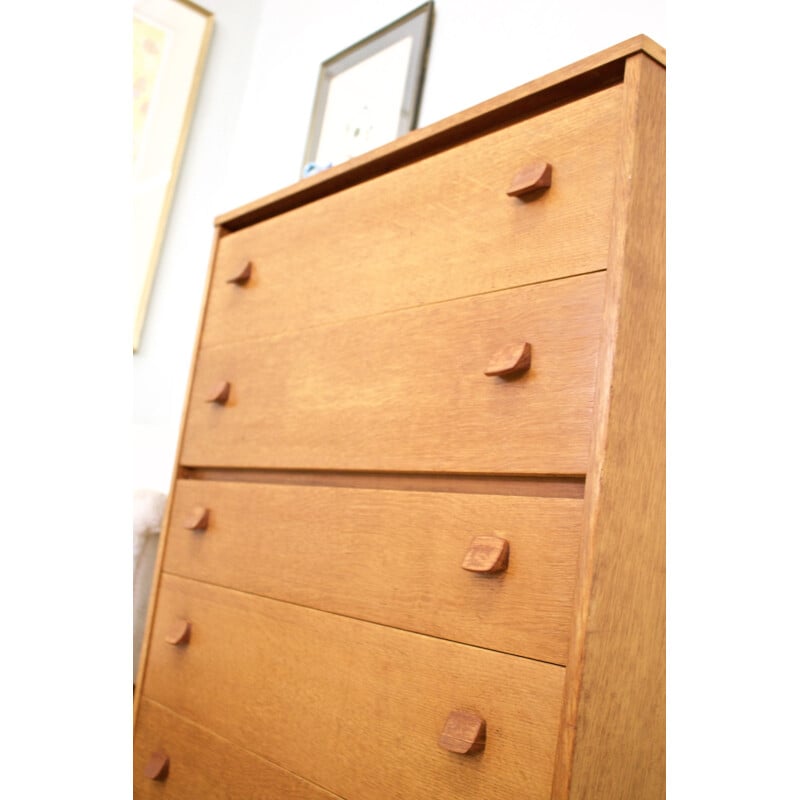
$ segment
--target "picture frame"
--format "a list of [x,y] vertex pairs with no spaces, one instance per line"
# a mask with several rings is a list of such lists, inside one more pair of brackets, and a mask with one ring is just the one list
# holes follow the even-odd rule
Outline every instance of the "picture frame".
[[133,324],[133,352],[138,350],[171,205],[213,27],[213,14],[188,0],[134,0],[133,9]]
[[433,2],[427,2],[407,14],[328,59],[321,65],[301,175],[306,176],[388,143],[416,127],[433,22]]

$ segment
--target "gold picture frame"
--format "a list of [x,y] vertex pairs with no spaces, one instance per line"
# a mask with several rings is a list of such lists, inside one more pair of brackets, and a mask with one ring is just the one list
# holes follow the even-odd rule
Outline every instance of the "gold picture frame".
[[388,143],[416,127],[419,107],[433,23],[433,2],[427,2],[409,13],[323,62],[321,66],[301,175],[306,176]]
[[176,183],[213,27],[213,14],[188,0],[135,0],[133,6],[133,225],[133,352],[138,349]]

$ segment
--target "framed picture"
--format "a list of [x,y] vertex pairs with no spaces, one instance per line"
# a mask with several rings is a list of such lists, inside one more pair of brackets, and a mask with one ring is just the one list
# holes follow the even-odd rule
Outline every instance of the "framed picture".
[[133,239],[133,351],[137,352],[182,155],[211,33],[213,17],[209,12],[186,0],[135,0],[133,8],[133,205],[134,218]]
[[428,2],[401,18],[322,63],[316,93],[302,174],[307,175],[336,164],[389,142],[413,129],[416,125],[433,17],[433,2]]

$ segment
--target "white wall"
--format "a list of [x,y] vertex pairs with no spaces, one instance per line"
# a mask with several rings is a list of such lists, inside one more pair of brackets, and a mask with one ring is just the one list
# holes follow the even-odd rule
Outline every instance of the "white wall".
[[263,0],[201,0],[201,4],[215,15],[214,28],[162,250],[138,352],[133,357],[134,376],[132,488],[149,488],[168,491],[190,364],[213,233],[213,218],[223,210],[220,198],[249,71],[255,51],[259,23],[265,6]]
[[[421,4],[412,0],[209,0],[199,1],[216,14],[215,30],[139,352],[134,357],[134,486],[168,490],[212,237],[213,217],[263,196],[297,180],[303,157],[320,62]],[[421,127],[643,32],[668,48],[663,0],[610,0],[602,3],[573,0],[436,0],[434,27],[418,123]]]

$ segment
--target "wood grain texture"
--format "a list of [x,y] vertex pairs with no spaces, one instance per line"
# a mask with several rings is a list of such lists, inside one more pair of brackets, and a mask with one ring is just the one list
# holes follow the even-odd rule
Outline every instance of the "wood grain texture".
[[602,51],[423,128],[412,131],[395,141],[276,192],[218,217],[214,222],[228,231],[237,230],[284,211],[315,200],[447,148],[462,144],[471,137],[511,121],[523,119],[557,106],[575,102],[584,96],[622,82],[625,60],[633,53],[644,52],[662,63],[666,63],[665,49],[644,35],[638,35]]
[[[219,218],[170,496],[135,698],[137,764],[157,751],[170,754],[169,776],[142,789],[167,797],[462,798],[469,800],[662,800],[664,796],[664,339],[663,49],[639,37]],[[509,176],[540,153],[537,143],[547,134],[573,169],[567,204],[556,158],[550,187],[529,200],[505,197]],[[442,729],[454,708],[486,718],[486,750],[461,756],[439,747]],[[469,542],[488,531],[510,540],[508,571],[478,576],[460,568]],[[531,341],[531,371],[520,377],[483,376],[492,354],[509,341]],[[186,531],[180,523],[213,485],[207,531]],[[152,708],[162,711],[160,730],[190,727],[171,743],[142,738]],[[163,640],[174,619],[191,620],[191,644],[172,647]],[[226,406],[203,403],[207,389],[223,379],[232,385]],[[186,791],[174,792],[183,747],[193,764]],[[495,178],[493,166],[520,151],[527,157]],[[330,218],[339,222],[330,239],[307,237]],[[252,265],[246,285],[226,284],[248,260]],[[598,201],[586,194],[590,185],[609,187]],[[505,148],[504,132],[521,146]],[[547,500],[543,491],[574,498]],[[487,206],[497,189],[501,205]]]
[[[611,88],[569,106],[484,136],[456,149],[450,150],[224,237],[220,244],[203,339],[203,347],[322,325],[606,268],[614,162],[620,117],[621,87]],[[554,185],[530,204],[506,195],[510,177],[538,153],[553,163]],[[245,291],[225,283],[244,259],[256,265]]]
[[[193,724],[163,706],[145,698],[142,702],[134,742],[133,777],[133,795],[136,800],[293,800],[337,800],[336,796],[228,741],[217,735]],[[161,747],[170,754],[170,769],[166,780],[156,785],[144,775],[145,764],[150,752]]]
[[[603,298],[604,272],[385,315],[276,338],[202,350],[198,358],[180,463],[186,466],[251,467],[560,474],[583,475],[586,469]],[[518,379],[488,378],[482,373],[493,352],[515,339],[532,343],[532,368]],[[205,392],[223,375],[233,384],[225,408],[205,403]]]
[[558,758],[552,800],[659,800],[665,796],[665,80],[663,68],[643,54],[631,59],[626,70],[625,128],[620,155],[603,347],[598,382],[597,420],[586,490],[586,535],[581,558],[576,621],[570,651]]
[[[163,622],[180,613],[196,621],[192,647],[181,652],[167,645],[152,648],[143,694],[200,725],[341,796],[363,800],[454,798],[461,800],[506,800],[511,797],[545,800],[549,797],[564,668],[379,626],[165,575],[154,625],[157,642]],[[487,720],[487,747],[467,760],[439,748],[438,739],[449,712],[459,708],[473,709]]]
[[[582,516],[582,501],[556,499],[247,484],[178,481],[174,510],[176,523],[169,522],[165,571],[315,608],[556,663],[565,663],[577,565],[577,554]],[[513,556],[505,573],[496,575],[473,575],[461,568],[464,556],[475,536],[497,533],[509,542]],[[186,531],[178,524],[184,511],[202,499],[215,509],[210,526],[203,535]]]

